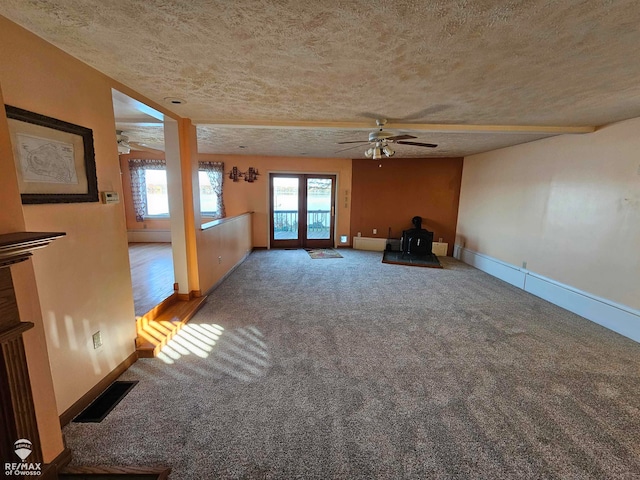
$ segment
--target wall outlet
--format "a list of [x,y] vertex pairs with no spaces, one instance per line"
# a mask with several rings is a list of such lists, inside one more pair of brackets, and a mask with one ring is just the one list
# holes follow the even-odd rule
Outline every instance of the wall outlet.
[[373,234],[376,235],[377,233],[377,229],[374,228],[373,230]]
[[222,262],[222,257],[220,256],[218,256],[218,263],[221,264]]
[[360,237],[361,237],[361,232],[357,232],[357,236]]
[[97,349],[102,346],[102,342],[101,333],[100,331],[97,332],[92,335],[94,349]]

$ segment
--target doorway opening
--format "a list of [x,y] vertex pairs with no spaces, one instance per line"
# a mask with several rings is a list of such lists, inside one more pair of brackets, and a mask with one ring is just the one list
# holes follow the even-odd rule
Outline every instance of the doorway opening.
[[336,175],[306,174],[270,174],[270,247],[275,248],[333,248],[335,244],[335,207]]
[[[174,120],[123,93],[112,89],[112,99],[119,143],[120,162],[125,209],[135,313],[136,317],[142,316],[176,293],[175,285],[187,288],[186,261],[186,248],[181,236],[181,225],[183,213],[181,191],[175,187],[181,184],[178,147],[173,146],[178,144],[177,124]],[[125,139],[124,146],[120,140]]]

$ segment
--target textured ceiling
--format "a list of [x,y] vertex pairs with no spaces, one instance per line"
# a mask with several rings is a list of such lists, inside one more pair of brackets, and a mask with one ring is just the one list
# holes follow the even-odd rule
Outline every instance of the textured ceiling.
[[[199,148],[205,152],[363,158],[364,147],[338,153],[338,141],[365,139],[377,116],[391,119],[388,129],[394,132],[394,121],[422,141],[440,145],[435,149],[397,146],[397,156],[440,156],[463,155],[541,138],[542,132],[510,132],[509,126],[597,126],[640,115],[640,3],[635,0],[585,1],[427,0],[289,0],[138,0],[120,1],[86,0],[0,0],[0,13],[104,73],[198,124]],[[448,133],[429,128],[430,124],[484,125],[504,127],[482,131]],[[168,105],[165,97],[181,97],[187,104]]]

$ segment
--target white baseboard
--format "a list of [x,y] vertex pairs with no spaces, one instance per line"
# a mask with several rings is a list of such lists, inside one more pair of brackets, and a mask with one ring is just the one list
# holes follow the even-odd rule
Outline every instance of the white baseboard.
[[128,230],[127,233],[129,243],[171,243],[171,230]]
[[526,272],[512,265],[482,254],[480,254],[456,245],[454,249],[454,257],[472,266],[519,288],[524,289]]
[[474,252],[456,244],[454,248],[454,257],[474,267],[539,297],[640,343],[640,311],[598,296],[582,291],[571,286],[517,267],[480,253]]
[[387,240],[386,238],[366,237],[359,237],[355,236],[357,237],[353,237],[353,249],[373,251],[384,251],[386,247]]

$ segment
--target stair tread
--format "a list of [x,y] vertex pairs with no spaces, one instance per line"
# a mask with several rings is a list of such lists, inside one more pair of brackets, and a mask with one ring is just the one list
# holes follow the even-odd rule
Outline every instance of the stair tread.
[[91,466],[68,466],[63,469],[61,473],[66,474],[104,473],[162,473],[171,469],[169,467],[164,466],[160,467],[135,467]]
[[139,479],[158,480],[167,480],[172,467],[117,467],[95,466],[67,466],[60,472],[58,477],[62,480],[67,479],[84,480],[82,479],[108,480],[112,479],[129,480]]
[[138,336],[136,340],[136,349],[141,357],[145,358],[154,357],[160,350],[191,318],[198,310],[206,299],[206,295],[189,300],[179,300],[166,307],[154,320],[142,319],[138,323]]

